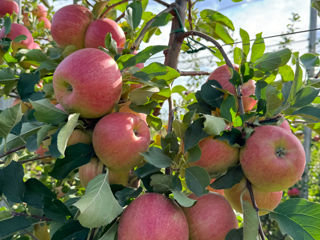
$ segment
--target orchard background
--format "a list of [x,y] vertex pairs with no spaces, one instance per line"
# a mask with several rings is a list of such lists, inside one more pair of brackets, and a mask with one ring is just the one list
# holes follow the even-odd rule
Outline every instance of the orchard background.
[[[287,36],[283,34],[279,49],[266,51],[263,29],[251,37],[245,29],[240,29],[240,44],[234,45],[234,24],[228,17],[212,9],[198,8],[204,1],[177,0],[172,3],[159,0],[149,1],[162,7],[160,12],[147,11],[148,0],[79,1],[90,13],[89,22],[104,18],[113,19],[126,35],[120,44],[113,34],[103,33],[103,44],[95,50],[111,55],[122,74],[121,96],[112,103],[113,108],[99,116],[89,117],[57,101],[57,89],[52,82],[59,64],[85,47],[78,36],[74,43],[61,43],[72,35],[66,26],[60,41],[54,36],[52,28],[55,11],[50,3],[45,1],[21,1],[20,6],[11,15],[3,13],[5,0],[0,0],[0,56],[0,92],[4,106],[0,114],[0,239],[228,239],[320,239],[320,148],[319,144],[320,136],[319,74],[315,70],[320,64],[315,48],[298,52],[290,49],[290,34],[294,33],[299,16],[293,13]],[[266,125],[282,126],[287,120],[290,126],[287,135],[295,135],[304,145],[311,158],[299,179],[284,188],[279,200],[270,210],[259,198],[270,200],[248,180],[238,156],[230,164],[217,169],[197,165],[203,151],[203,141],[210,136],[230,147],[223,156],[246,147],[255,130]],[[144,121],[150,129],[150,140],[143,152],[132,146],[129,158],[138,154],[138,163],[120,170],[99,158],[108,147],[125,135],[115,131],[114,139],[104,145],[100,154],[97,146],[105,137],[95,139],[99,120],[118,112],[134,111],[138,123]],[[149,199],[131,218],[127,206],[144,197],[161,196],[155,208],[164,209],[160,213],[152,209]],[[231,194],[238,192],[239,209],[232,204],[236,214],[236,223],[232,222],[233,216],[220,201],[226,201],[219,195],[207,193],[215,190],[232,202]],[[171,227],[160,223],[173,220],[163,203],[169,198],[182,220]],[[188,217],[189,230],[183,217],[195,206],[205,206],[196,221],[201,226],[194,226]],[[212,70],[223,69],[231,88],[224,87],[217,75],[207,80]],[[194,200],[205,196],[214,196],[215,200],[202,205]],[[186,72],[178,68],[180,59],[190,62],[190,69]],[[17,23],[30,30],[12,36]],[[95,78],[104,79],[107,74],[87,68],[87,72],[96,74]],[[145,218],[160,222],[151,228],[144,224]],[[245,84],[254,83],[253,91],[245,96]],[[116,152],[125,152],[131,145],[127,140]],[[163,39],[164,34],[169,41],[158,45],[153,44],[153,39]],[[70,22],[75,30],[80,24],[76,15]],[[87,64],[76,66],[70,72],[77,72]],[[266,133],[260,142],[268,141],[271,134]],[[150,237],[155,229],[161,232],[158,237]],[[245,98],[255,106],[246,109]],[[277,174],[266,167],[265,171],[272,177]],[[204,60],[208,71],[199,71]],[[313,6],[319,10],[320,3],[314,0]],[[210,148],[218,154],[222,147]],[[223,236],[210,237],[216,231]],[[224,228],[215,230],[220,221]],[[145,229],[147,237],[143,238],[141,229]],[[200,60],[202,53],[209,57]],[[311,129],[311,136],[307,136],[307,129]],[[127,220],[120,220],[127,213]],[[87,25],[83,31],[88,34]],[[240,184],[240,191],[234,188]]]

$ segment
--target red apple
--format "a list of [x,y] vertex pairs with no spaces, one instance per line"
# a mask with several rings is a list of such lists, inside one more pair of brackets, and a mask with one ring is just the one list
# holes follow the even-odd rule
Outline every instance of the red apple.
[[99,120],[94,129],[93,134],[93,145],[95,152],[102,163],[103,162],[110,170],[117,171],[128,171],[142,161],[142,157],[140,153],[144,152],[147,150],[150,140],[150,135],[149,128],[143,120],[137,116],[131,113],[122,113],[118,112],[116,113],[112,113]]
[[39,17],[38,20],[40,22],[44,22],[44,28],[49,29],[50,31],[51,27],[51,23],[50,20],[45,17]]
[[37,5],[36,9],[33,10],[32,13],[39,18],[42,17],[47,17],[47,12],[46,8],[42,5]]
[[87,48],[76,51],[68,56],[59,64],[54,73],[53,80],[53,86],[55,94],[57,100],[67,112],[78,112],[82,117],[89,118],[97,118],[102,116],[111,111],[115,103],[117,103],[120,98],[122,85],[122,77],[117,64],[109,55],[101,50],[92,48]]
[[245,147],[240,151],[240,162],[245,175],[254,186],[263,191],[267,191],[271,192],[284,190],[297,182],[301,177],[304,171],[305,163],[305,153],[302,145],[296,136],[284,129],[277,126],[265,125],[256,128],[253,134],[247,139]]
[[52,22],[51,31],[53,39],[62,47],[65,47],[69,45],[73,45],[80,49],[84,47],[85,34],[88,27],[93,17],[89,9],[83,6],[79,5],[69,5],[60,9],[53,15]]
[[285,129],[291,133],[291,130],[289,122],[285,119],[283,121],[279,126],[280,127],[284,129]]
[[119,112],[124,112],[131,113],[136,115],[146,122],[146,114],[142,113],[140,113],[136,112],[129,107],[129,106],[131,102],[129,101],[125,103],[120,105]]
[[92,133],[93,132],[79,129],[74,129],[74,130],[70,136],[68,140],[67,145],[68,146],[74,145],[78,143],[91,144],[92,142]]
[[161,194],[155,193],[147,193],[140,196],[131,203],[124,211],[120,218],[118,230],[118,240],[189,240],[188,225],[185,215],[181,209],[175,202]]
[[292,188],[288,190],[288,195],[291,197],[298,197],[300,194],[300,190],[297,188]]
[[226,171],[229,167],[234,165],[237,163],[239,156],[239,148],[230,146],[227,142],[218,140],[211,137],[207,137],[199,142],[199,146],[201,150],[201,155],[200,159],[192,164],[198,166],[205,168],[209,173],[220,173]]
[[[208,79],[209,80],[215,80],[219,82],[223,89],[224,89],[230,92],[231,94],[236,95],[236,89],[234,85],[229,81],[232,77],[231,72],[228,66],[226,65],[222,65],[213,71],[210,75]],[[255,83],[253,80],[249,80],[241,86],[242,98],[244,109],[247,112],[251,110],[255,105],[258,101],[251,97],[250,96],[255,94]],[[235,70],[239,72],[239,70],[238,66],[234,65]]]
[[88,48],[98,48],[99,46],[104,47],[105,47],[105,38],[107,33],[111,33],[112,37],[117,43],[117,47],[120,48],[124,46],[126,39],[125,35],[123,31],[119,25],[114,21],[111,19],[106,18],[102,19],[98,19],[90,23],[85,36],[85,47]]
[[11,15],[12,14],[15,12],[17,15],[19,12],[19,8],[18,3],[12,0],[0,0],[0,17],[4,17],[7,13]]
[[[12,40],[12,48],[14,52],[18,51],[21,48],[32,49],[34,45],[34,41],[32,35],[28,29],[24,26],[20,24],[14,23],[11,24],[11,29],[8,35],[6,36],[5,35],[5,28],[3,27],[0,31],[0,38],[6,37],[8,38]],[[26,39],[18,42],[14,42],[13,40],[20,35],[25,35],[26,37]]]
[[[256,204],[259,209],[259,215],[263,215],[267,214],[274,209],[280,204],[283,192],[282,191],[274,192],[267,192],[261,191],[255,187],[253,185],[252,187],[254,196]],[[251,203],[251,200],[249,192],[247,188],[246,187],[246,180],[242,180],[241,182],[233,186],[232,188],[224,190],[225,196],[233,208],[237,211],[241,213],[243,212],[242,209],[241,202],[240,198],[243,191],[243,200],[247,201]]]
[[88,183],[98,175],[103,173],[103,164],[96,158],[92,158],[89,163],[86,164],[79,167],[79,177],[81,184],[83,187],[87,187]]
[[187,218],[188,223],[189,227],[189,240],[207,240],[211,239],[218,240],[224,240],[227,234],[231,229],[238,228],[238,222],[236,216],[227,200],[221,195],[216,193],[209,193],[197,198],[194,194],[189,197],[198,201],[192,207],[188,208],[184,207],[183,210]]

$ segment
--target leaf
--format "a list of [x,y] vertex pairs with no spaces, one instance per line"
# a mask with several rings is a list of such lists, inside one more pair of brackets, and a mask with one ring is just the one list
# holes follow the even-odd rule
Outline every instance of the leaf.
[[118,223],[115,223],[102,235],[103,236],[98,239],[101,240],[115,240],[116,238],[116,236],[118,228]]
[[27,228],[31,226],[34,222],[31,218],[23,216],[17,216],[1,221],[0,222],[0,237],[1,239],[5,239],[5,237],[9,236],[19,231]]
[[231,95],[228,95],[223,101],[220,107],[220,111],[221,117],[222,117],[227,120],[227,121],[232,122],[232,118],[231,109],[234,113],[235,112],[237,111],[236,100],[235,96]]
[[106,49],[108,49],[110,55],[115,56],[117,53],[118,52],[117,47],[117,43],[113,37],[112,38],[112,33],[107,33],[105,37],[105,41],[104,42]]
[[9,34],[11,30],[11,26],[12,22],[11,23],[11,18],[6,16],[4,19],[4,24],[5,30],[4,35],[8,35]]
[[263,71],[272,71],[276,69],[281,66],[285,65],[290,59],[292,54],[290,50],[286,48],[275,52],[269,53],[265,53],[261,58],[257,59],[254,63],[255,68],[256,68]]
[[134,171],[135,175],[137,175],[140,179],[145,177],[154,173],[160,172],[160,168],[156,168],[156,167],[148,163],[146,163],[141,167],[139,168]]
[[115,191],[115,196],[121,206],[123,207],[129,204],[130,203],[130,199],[138,197],[142,191],[143,190],[142,187],[136,188],[132,188],[126,187],[121,190],[116,192]]
[[310,202],[304,199],[296,198],[292,198],[280,204],[274,211],[270,213],[270,217],[278,223],[280,229],[283,234],[289,234],[293,239],[316,240],[320,238],[320,228],[319,230],[320,222],[320,203]]
[[198,196],[200,196],[207,193],[209,191],[205,189],[210,183],[210,179],[209,175],[206,170],[202,168],[197,166],[193,166],[193,167],[186,168],[185,173],[185,177],[186,183],[189,189]]
[[242,60],[242,54],[243,54],[241,49],[237,47],[236,47],[233,52],[234,63],[240,65]]
[[241,200],[243,212],[243,217],[244,221],[243,228],[243,239],[250,240],[256,240],[258,235],[259,222],[259,218],[257,213],[251,204],[251,203],[242,199]]
[[235,167],[230,167],[225,174],[216,179],[213,183],[210,184],[211,187],[215,189],[226,189],[231,188],[236,184],[238,183],[243,179],[244,175],[242,171],[241,166],[233,166]]
[[210,80],[201,86],[200,96],[201,94],[201,99],[207,104],[212,107],[218,107],[218,109],[223,101],[224,92],[220,91],[218,88],[222,89],[222,86],[215,80]]
[[302,117],[308,121],[310,121],[315,122],[315,123],[320,121],[320,106],[306,106],[292,113],[291,115],[297,115]]
[[242,41],[242,50],[244,55],[244,59],[242,59],[242,61],[246,61],[246,57],[247,57],[250,50],[250,39],[249,35],[244,29],[240,28],[240,34]]
[[283,65],[285,66],[279,67],[279,72],[281,76],[282,80],[282,81],[286,82],[295,80],[294,79],[294,73],[291,67],[287,65]]
[[108,182],[108,173],[106,174],[101,174],[96,177],[90,181],[87,187],[85,195],[81,197],[81,199],[73,205],[77,207],[80,211],[78,218],[82,226],[90,228],[99,227],[104,226],[110,223],[122,212],[122,208],[117,201],[113,195]]
[[21,106],[22,105],[18,104],[14,106],[6,109],[0,113],[0,137],[4,138],[7,137],[7,136],[13,128],[21,119],[23,115],[21,111]]
[[222,24],[223,26],[227,27],[232,30],[234,30],[234,26],[231,20],[219,12],[209,9],[205,9],[200,12],[200,16],[203,20],[209,24],[218,23]]
[[306,86],[298,91],[296,97],[294,104],[291,106],[295,107],[300,108],[298,107],[303,107],[313,102],[313,101],[318,95],[320,90],[310,86]]
[[223,118],[216,117],[211,115],[205,115],[204,128],[203,128],[205,132],[209,135],[213,136],[218,135],[220,135],[221,132],[225,130],[226,124]]
[[240,229],[234,229],[230,230],[226,236],[225,240],[241,240],[245,239],[243,237],[243,228],[238,228]]
[[303,83],[302,80],[302,75],[303,73],[298,60],[297,58],[296,62],[296,66],[293,83],[292,84],[290,89],[290,93],[288,97],[287,102],[292,103],[295,99],[297,93],[300,89],[301,88]]
[[154,27],[158,27],[167,25],[170,20],[172,19],[172,15],[169,13],[165,13],[165,12],[159,15],[156,15],[156,18],[155,16],[154,20],[151,25],[150,28]]
[[144,87],[135,89],[129,93],[129,97],[132,103],[138,105],[142,105],[147,103],[152,95],[155,93],[159,92],[159,88],[155,87],[152,87],[146,86]]
[[4,194],[8,200],[14,202],[19,203],[17,202],[22,202],[23,195],[25,190],[25,186],[23,181],[24,173],[23,166],[19,163],[14,161],[10,161],[12,162],[6,167],[2,168],[0,168],[0,197],[3,193]]
[[16,82],[19,78],[15,76],[11,69],[7,68],[3,68],[5,69],[0,69],[0,83],[3,84],[14,82]]
[[195,145],[195,146],[188,150],[188,162],[195,162],[199,160],[201,156],[201,150],[199,146],[200,145]]
[[90,229],[84,227],[78,222],[80,221],[73,220],[69,220],[69,221],[57,230],[52,237],[52,240],[62,240],[60,239],[67,240],[86,240]]
[[43,98],[44,96],[42,92],[35,92],[34,87],[35,84],[39,83],[40,79],[40,73],[41,72],[37,71],[33,73],[22,73],[18,81],[17,88],[19,95],[23,101],[27,101],[29,99],[33,100],[37,100]]
[[66,148],[65,155],[65,157],[61,159],[57,159],[55,163],[54,167],[50,173],[49,174],[53,177],[57,179],[63,179],[73,170],[89,162],[92,157],[93,157],[94,153],[94,151],[92,145],[82,144],[84,143],[79,143],[70,146]]
[[162,122],[161,118],[157,117],[154,116],[149,114],[146,119],[148,125],[153,128],[157,131],[159,131],[162,127]]
[[68,121],[61,129],[58,134],[57,142],[57,146],[60,153],[61,153],[62,157],[64,157],[65,150],[67,146],[67,143],[71,135],[75,128],[78,124],[78,120],[80,115],[79,113],[75,113],[68,116]]
[[262,33],[258,33],[257,35],[256,33],[256,38],[252,46],[251,53],[251,55],[250,62],[254,62],[258,59],[262,57],[265,50],[265,46],[264,39],[262,37]]
[[126,16],[127,21],[133,30],[137,28],[139,25],[141,21],[142,15],[142,11],[143,11],[141,2],[139,1],[135,1],[128,5],[128,6],[125,13],[125,18]]
[[319,58],[316,54],[310,53],[305,53],[307,54],[303,54],[300,58],[300,60],[307,70],[308,69],[314,67],[319,64]]
[[180,206],[185,207],[189,207],[193,206],[196,202],[197,201],[188,197],[183,193],[180,191],[174,190],[172,191],[174,199],[177,201]]
[[282,103],[283,101],[281,92],[271,85],[268,85],[266,89],[266,95],[267,109],[267,113],[266,113],[268,117],[271,117],[277,114],[282,109],[278,109],[282,106]]
[[205,120],[204,118],[200,118],[196,120],[187,128],[187,129],[185,133],[184,142],[184,147],[185,151],[188,151],[189,150],[198,144],[198,142],[204,138],[209,136],[203,129],[203,124]]
[[151,180],[150,184],[153,188],[153,191],[159,193],[167,193],[172,189],[172,185],[173,179],[172,181],[173,176],[169,175],[161,174],[155,174],[151,176]]
[[234,41],[228,32],[225,27],[218,23],[216,24],[215,25],[214,32],[217,36],[217,38],[221,39],[224,43],[229,44],[233,44],[234,42]]
[[150,147],[147,152],[141,154],[145,159],[147,162],[153,165],[158,168],[165,168],[170,166],[172,162],[172,159],[163,152],[160,148],[154,147]]
[[34,101],[30,101],[35,110],[34,116],[38,121],[53,124],[58,124],[66,120],[68,116],[65,112],[57,108],[52,104],[50,103],[48,99],[40,99],[42,100]]

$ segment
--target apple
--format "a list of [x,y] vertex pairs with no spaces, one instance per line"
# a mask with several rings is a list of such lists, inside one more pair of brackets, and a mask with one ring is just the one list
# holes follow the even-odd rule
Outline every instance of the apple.
[[291,130],[289,122],[285,119],[283,121],[279,126],[280,127],[287,130],[287,131],[291,132]]
[[73,45],[80,49],[84,47],[85,34],[88,26],[93,18],[92,14],[89,9],[83,6],[74,4],[72,5],[68,5],[60,9],[53,15],[52,22],[51,30],[52,36],[59,46],[64,47],[69,45]]
[[181,208],[172,200],[161,194],[155,193],[147,193],[140,196],[133,201],[124,211],[120,218],[118,230],[118,240],[163,240],[167,239],[174,240],[189,240],[188,224],[185,216]]
[[51,23],[49,19],[45,17],[39,17],[38,20],[40,22],[44,22],[44,28],[49,29],[50,31],[51,27]]
[[46,8],[42,5],[37,5],[36,9],[33,10],[32,13],[39,18],[42,17],[47,17],[47,12]]
[[123,31],[119,25],[114,21],[111,19],[105,18],[103,19],[98,19],[90,23],[86,32],[85,39],[85,47],[88,48],[96,48],[100,47],[98,46],[105,47],[105,38],[107,33],[111,33],[112,37],[117,43],[117,47],[120,48],[124,46],[126,39],[125,35]]
[[109,55],[101,50],[92,48],[85,48],[77,51],[69,55],[59,64],[54,73],[53,78],[53,85],[55,96],[57,100],[68,113],[78,112],[83,118],[99,118],[111,111],[113,107],[118,101],[120,99],[122,86],[122,77],[117,64]]
[[288,195],[291,197],[299,197],[300,193],[300,190],[297,188],[292,188],[288,190]]
[[31,24],[30,22],[28,13],[24,12],[23,14],[22,12],[23,17],[22,21],[23,21],[24,26],[28,27],[32,25]]
[[238,222],[236,216],[227,200],[221,195],[217,193],[209,193],[198,197],[192,194],[190,198],[198,200],[192,207],[188,208],[184,207],[182,208],[187,218],[188,223],[189,227],[189,240],[207,240],[211,239],[218,240],[224,240],[227,234],[231,229],[238,228]]
[[[272,192],[265,192],[258,189],[254,186],[252,186],[254,196],[256,204],[259,209],[259,216],[267,214],[271,211],[273,210],[280,204],[283,192],[282,191]],[[224,190],[225,196],[226,198],[234,209],[242,214],[243,210],[242,212],[241,200],[240,200],[242,192],[244,192],[243,195],[243,200],[250,202],[252,205],[250,195],[248,190],[246,187],[246,181],[244,178],[241,182],[233,186],[232,188]]]
[[88,183],[97,176],[97,175],[102,174],[104,166],[103,165],[97,158],[91,158],[90,162],[86,164],[79,167],[79,177],[81,184],[83,187],[87,187]]
[[90,144],[92,143],[92,132],[87,130],[75,129],[74,130],[70,136],[67,143],[67,146],[69,146],[77,144],[77,143]]
[[146,122],[146,114],[142,113],[135,112],[135,111],[131,109],[129,105],[132,103],[129,100],[128,102],[121,104],[119,108],[119,112],[126,112],[131,113],[136,115]]
[[140,163],[143,158],[140,153],[145,152],[149,146],[150,138],[150,132],[146,123],[139,117],[131,113],[116,112],[107,115],[98,121],[93,131],[93,146],[96,154],[102,163],[106,165],[111,171],[125,171],[129,172],[129,170]]
[[271,192],[280,191],[292,186],[300,179],[304,171],[305,163],[306,162],[304,149],[301,143],[295,135],[285,129],[281,128],[277,126],[265,125],[256,128],[253,134],[247,139],[246,144],[240,152],[240,162],[244,173],[248,180],[257,188],[263,191],[267,191]]
[[7,13],[10,15],[14,13],[14,11],[17,15],[19,12],[19,6],[16,1],[10,0],[0,0],[0,18],[4,17]]
[[[12,44],[12,48],[15,54],[20,48],[31,49],[32,49],[34,45],[34,41],[31,33],[26,27],[20,24],[14,23],[11,24],[11,29],[8,35],[5,35],[5,27],[3,27],[0,31],[0,38],[2,38],[6,37],[12,40]],[[16,38],[21,35],[25,35],[26,37],[26,39],[18,42],[13,41]]]
[[205,168],[209,173],[220,173],[225,171],[231,166],[235,165],[239,158],[239,148],[230,146],[227,142],[215,139],[211,136],[203,139],[199,142],[199,146],[201,151],[201,156],[199,160],[190,164],[198,166]]
[[[215,80],[219,82],[223,89],[224,89],[230,92],[231,94],[236,95],[236,89],[234,85],[229,81],[232,77],[231,72],[228,66],[226,65],[222,65],[213,71],[210,75],[208,79],[209,80]],[[250,96],[255,94],[255,83],[253,80],[249,80],[241,86],[242,100],[245,112],[251,111],[254,106],[255,106],[257,102],[258,101],[251,97]],[[234,65],[235,70],[239,72],[239,70],[238,66]]]

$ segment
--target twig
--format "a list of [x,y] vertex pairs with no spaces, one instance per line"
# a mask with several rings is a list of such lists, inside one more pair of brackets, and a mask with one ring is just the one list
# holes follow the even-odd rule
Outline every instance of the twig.
[[9,155],[15,152],[23,149],[27,147],[24,145],[25,146],[21,146],[13,149],[7,152],[0,155],[0,159],[1,158],[5,156]]
[[121,19],[125,16],[125,12],[124,12],[118,17],[117,17],[115,21],[117,22],[121,20],[119,19]]
[[191,0],[188,0],[188,18],[189,26],[191,31],[193,30],[192,19],[192,5]]
[[121,4],[128,2],[130,0],[123,0],[119,2],[112,5],[108,7],[107,8],[101,15],[100,18],[104,18],[106,14],[110,11],[115,7]]
[[16,212],[12,211],[11,214],[14,216],[20,216],[29,217],[42,221],[46,221],[46,222],[51,221],[53,220],[46,217],[42,216],[34,215],[30,214],[32,215],[26,214],[28,213]]
[[153,23],[157,18],[159,16],[162,14],[171,12],[175,7],[176,6],[174,2],[173,4],[171,4],[165,9],[158,14],[153,18],[147,22],[143,29],[141,31],[139,35],[135,41],[132,47],[132,50],[138,49],[140,44],[143,39],[144,36],[147,32]]
[[210,73],[209,72],[201,71],[179,71],[181,77],[182,76],[199,76],[210,75]]
[[22,164],[23,164],[34,161],[48,158],[50,158],[53,156],[47,155],[43,156],[41,156],[28,159],[20,161],[18,162]]
[[161,4],[166,7],[169,7],[171,5],[161,0],[153,0],[156,2]]
[[258,227],[259,235],[260,235],[262,240],[265,240],[265,236],[262,228],[261,222],[259,216],[259,209],[255,201],[255,200],[253,192],[252,186],[249,180],[246,180],[246,186],[249,192],[250,197],[253,207],[255,210],[257,214],[259,221],[259,229]]

